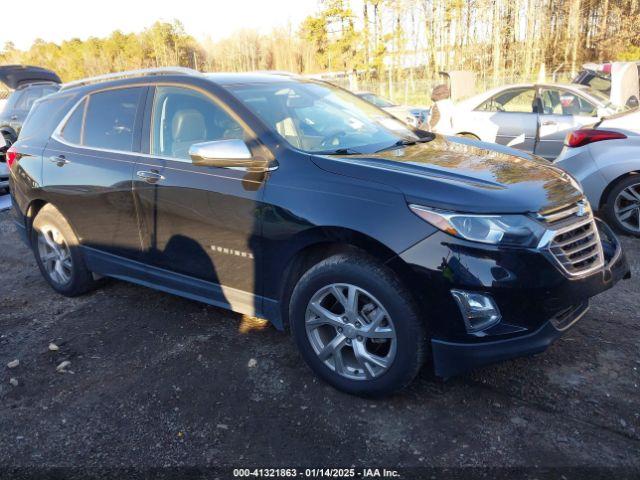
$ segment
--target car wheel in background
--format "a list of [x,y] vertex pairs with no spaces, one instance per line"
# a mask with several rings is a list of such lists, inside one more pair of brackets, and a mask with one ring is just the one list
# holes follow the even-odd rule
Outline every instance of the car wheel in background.
[[618,182],[609,193],[604,208],[604,212],[611,225],[620,231],[629,235],[640,236],[640,175],[633,175]]
[[427,348],[425,326],[420,318],[417,307],[411,296],[392,271],[364,254],[356,253],[342,253],[325,259],[306,272],[295,287],[290,302],[290,321],[292,334],[305,361],[320,377],[335,387],[348,393],[366,396],[379,396],[389,394],[409,384],[423,365]]
[[55,291],[67,296],[77,296],[94,288],[97,283],[87,268],[82,254],[79,249],[77,238],[63,215],[51,204],[47,204],[40,211],[34,220],[31,235],[31,244],[39,267],[42,274]]

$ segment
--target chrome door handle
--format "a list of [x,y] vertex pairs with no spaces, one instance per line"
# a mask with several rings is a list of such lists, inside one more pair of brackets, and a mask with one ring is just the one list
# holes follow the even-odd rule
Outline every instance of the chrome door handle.
[[14,121],[18,119],[18,116],[16,115],[12,115],[10,118],[10,120]]
[[59,155],[57,156],[53,156],[49,157],[49,159],[53,164],[54,162],[57,166],[61,167],[69,163],[70,163],[70,161],[66,159],[64,155]]
[[165,177],[156,171],[139,171],[135,174],[143,180],[148,183],[153,184],[157,183],[165,179]]
[[546,121],[544,121],[543,120],[542,125],[545,126],[549,125],[547,126],[557,125],[557,122],[550,120]]

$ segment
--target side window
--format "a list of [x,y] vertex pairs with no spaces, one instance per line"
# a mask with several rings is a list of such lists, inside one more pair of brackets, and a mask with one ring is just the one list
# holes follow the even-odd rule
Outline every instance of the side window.
[[133,147],[135,121],[142,93],[145,89],[141,87],[117,89],[94,93],[89,96],[86,111],[81,144],[90,147],[122,151],[131,151]]
[[595,106],[583,98],[571,92],[557,89],[543,89],[541,92],[541,98],[543,109],[543,113],[549,115],[568,115],[595,116],[597,110]]
[[171,86],[157,86],[154,98],[152,120],[152,130],[151,153],[156,155],[181,159],[190,160],[188,153],[189,149],[192,144],[210,141],[228,139],[244,139],[244,130],[224,109],[207,96],[197,91],[191,89]]
[[63,139],[73,144],[79,145],[81,142],[82,124],[87,100],[85,99],[80,103],[78,104],[71,115],[67,120],[60,134]]
[[489,112],[501,112],[524,113],[533,113],[533,109],[535,97],[535,89],[526,88],[524,89],[514,89],[499,93],[481,105],[477,110]]

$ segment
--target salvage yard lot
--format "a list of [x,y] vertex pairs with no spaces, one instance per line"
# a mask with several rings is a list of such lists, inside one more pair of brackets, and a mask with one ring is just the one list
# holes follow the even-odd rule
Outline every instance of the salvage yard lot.
[[[623,238],[633,277],[593,300],[590,312],[543,355],[498,364],[445,382],[435,380],[426,368],[408,389],[388,399],[371,401],[345,395],[320,382],[303,363],[289,337],[258,320],[115,280],[91,294],[69,300],[54,293],[41,277],[30,251],[20,241],[7,211],[0,214],[0,466],[146,467],[223,465],[228,466],[466,466],[569,466],[640,467],[640,240]],[[56,367],[64,360],[71,361],[66,373],[56,373]],[[21,363],[11,370],[5,365],[16,358]],[[49,351],[51,341],[60,349]]]

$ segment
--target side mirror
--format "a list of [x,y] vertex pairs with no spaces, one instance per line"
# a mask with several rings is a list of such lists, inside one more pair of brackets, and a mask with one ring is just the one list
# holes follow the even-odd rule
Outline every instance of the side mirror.
[[244,141],[237,139],[229,139],[225,140],[213,141],[192,144],[188,152],[194,165],[202,166],[225,167],[251,167],[254,163],[253,156]]

